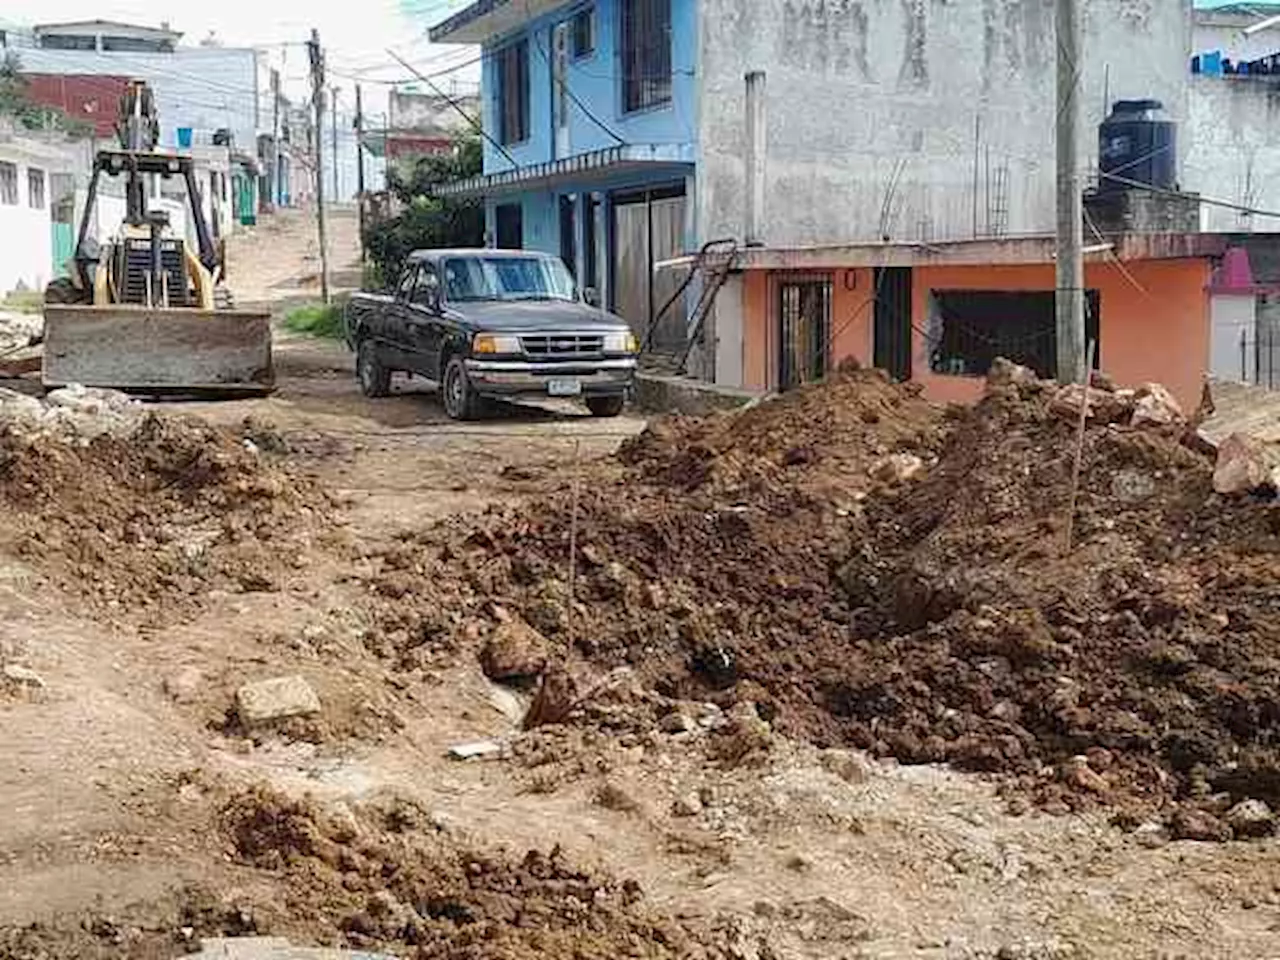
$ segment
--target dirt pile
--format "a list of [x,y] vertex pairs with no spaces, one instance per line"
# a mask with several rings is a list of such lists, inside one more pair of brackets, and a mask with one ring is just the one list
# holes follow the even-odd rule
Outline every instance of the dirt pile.
[[[73,423],[33,428],[25,421],[0,424],[0,514],[4,515],[8,549],[57,583],[111,608],[146,608],[167,601],[193,600],[208,589],[255,590],[274,588],[288,572],[324,516],[328,499],[232,435],[189,418],[110,409],[98,412],[80,408]],[[134,419],[126,426],[86,433],[80,421],[117,420],[125,415]]]
[[[622,472],[603,470],[584,487],[578,509],[578,567],[572,618],[567,586],[570,498],[567,490],[528,508],[501,511],[407,542],[372,579],[375,591],[395,597],[393,650],[479,649],[498,622],[514,613],[550,641],[556,653],[607,668],[628,664],[660,696],[697,700],[752,700],[777,730],[827,746],[853,745],[908,762],[943,762],[1006,775],[1015,790],[1057,810],[1112,803],[1146,814],[1173,801],[1218,814],[1248,796],[1280,805],[1276,768],[1280,693],[1280,514],[1262,503],[1215,497],[1210,460],[1182,444],[1185,427],[1093,421],[1087,429],[1073,551],[1062,553],[1077,418],[1055,412],[1054,391],[1037,381],[1001,387],[973,411],[941,411],[873,374],[854,373],[730,418],[667,422],[624,449]],[[882,457],[918,455],[924,468],[889,482],[870,479]]]
[[930,457],[941,438],[939,407],[921,399],[916,384],[894,385],[878,371],[842,370],[829,382],[804,387],[786,396],[745,410],[700,419],[675,416],[661,420],[624,445],[618,456],[646,481],[687,491],[705,489],[724,494],[753,494],[782,484],[837,498],[868,489],[884,460],[897,453]]
[[711,958],[723,956],[702,934],[652,910],[634,881],[617,881],[570,863],[557,847],[550,852],[530,851],[520,856],[481,848],[447,831],[426,811],[408,801],[383,797],[357,809],[323,810],[311,802],[292,800],[262,788],[233,797],[222,812],[221,824],[234,860],[270,872],[283,891],[270,912],[259,915],[259,924],[296,939],[362,948],[412,949],[413,957],[477,960],[568,956],[604,960],[622,956]]

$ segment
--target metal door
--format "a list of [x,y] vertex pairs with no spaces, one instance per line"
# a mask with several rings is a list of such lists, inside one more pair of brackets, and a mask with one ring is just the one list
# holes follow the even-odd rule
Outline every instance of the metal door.
[[912,328],[911,317],[912,269],[907,267],[876,268],[874,275],[874,332],[873,354],[875,367],[885,370],[894,380],[905,381],[912,376]]
[[779,346],[779,387],[784,390],[820,380],[826,376],[830,365],[831,343],[832,282],[829,276],[811,276],[780,281],[778,288]]
[[566,21],[556,25],[552,32],[552,82],[551,99],[553,106],[555,157],[560,158],[569,156],[571,152],[570,137],[570,98],[568,94],[568,73],[570,38],[570,23]]
[[[684,238],[686,199],[682,196],[652,200],[651,205],[651,252],[650,269],[652,280],[651,286],[650,315],[668,301],[683,281],[689,268],[653,270],[654,264],[680,257],[684,254]],[[682,351],[686,344],[686,308],[682,300],[672,305],[661,320],[661,327],[655,333],[653,341],[655,348],[662,353]]]
[[[654,271],[654,264],[683,255],[686,199],[683,195],[672,195],[674,188],[636,193],[614,198],[613,310],[627,320],[642,342],[646,339],[654,310],[667,300],[684,278],[676,271]],[[663,327],[653,341],[653,348],[660,352],[671,352],[684,347],[685,313],[684,304],[675,304],[663,319]]]
[[650,304],[649,285],[649,266],[650,260],[647,204],[643,202],[614,206],[613,310],[626,320],[638,337],[643,337],[647,328]]

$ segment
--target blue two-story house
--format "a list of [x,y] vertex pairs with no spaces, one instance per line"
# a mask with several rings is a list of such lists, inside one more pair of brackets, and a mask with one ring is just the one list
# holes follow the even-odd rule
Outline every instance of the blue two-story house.
[[696,3],[685,0],[479,0],[430,30],[434,42],[478,44],[483,48],[482,96],[485,134],[483,176],[448,188],[452,193],[485,197],[488,243],[499,247],[532,249],[560,254],[584,288],[596,288],[604,302],[641,328],[668,281],[654,279],[653,264],[682,255],[696,244],[692,201],[697,134],[695,75]]

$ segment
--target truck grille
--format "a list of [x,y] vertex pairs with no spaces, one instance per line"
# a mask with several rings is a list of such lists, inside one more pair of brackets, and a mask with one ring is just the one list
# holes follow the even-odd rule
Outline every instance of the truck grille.
[[522,336],[521,343],[525,354],[534,359],[570,359],[597,356],[603,353],[604,341],[603,335],[554,334],[550,335]]

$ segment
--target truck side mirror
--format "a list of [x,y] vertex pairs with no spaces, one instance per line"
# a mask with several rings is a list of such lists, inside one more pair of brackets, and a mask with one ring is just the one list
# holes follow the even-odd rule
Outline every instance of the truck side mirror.
[[599,308],[601,304],[600,294],[597,288],[593,287],[585,287],[582,293],[583,302],[593,307]]

